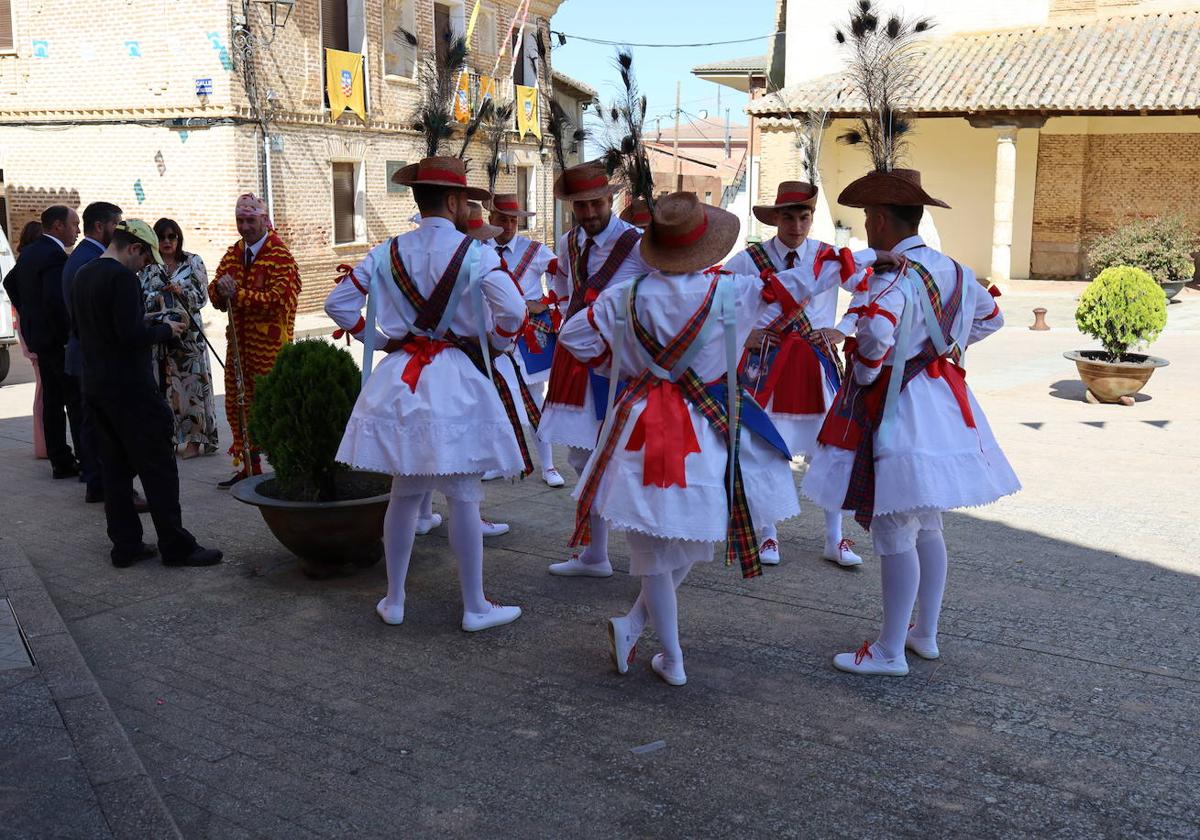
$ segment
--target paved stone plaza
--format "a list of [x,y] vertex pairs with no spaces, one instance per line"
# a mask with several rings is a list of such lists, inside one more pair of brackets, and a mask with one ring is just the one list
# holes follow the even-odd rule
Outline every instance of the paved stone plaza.
[[[618,574],[607,580],[550,578],[545,565],[562,558],[573,510],[568,488],[553,491],[539,481],[489,485],[484,515],[512,523],[512,534],[487,543],[488,594],[526,609],[517,624],[470,636],[459,631],[458,589],[443,527],[416,543],[404,626],[385,627],[372,610],[384,587],[383,564],[350,578],[314,583],[274,541],[257,513],[214,487],[229,465],[219,456],[180,463],[185,522],[203,542],[226,551],[226,564],[212,569],[168,569],[154,562],[119,571],[109,565],[102,509],[84,504],[82,484],[50,481],[48,465],[31,457],[27,367],[0,389],[0,485],[5,489],[0,556],[27,558],[74,641],[165,809],[186,838],[688,836],[737,837],[1197,837],[1200,833],[1198,719],[1200,715],[1200,560],[1192,547],[1200,468],[1200,293],[1186,289],[1153,353],[1170,359],[1134,407],[1087,405],[1065,351],[1086,345],[1071,320],[1079,284],[1021,284],[1002,299],[1009,326],[969,354],[969,378],[1026,490],[987,509],[955,512],[945,517],[951,566],[938,663],[912,658],[904,679],[862,678],[833,671],[829,657],[874,635],[879,616],[877,564],[866,535],[849,525],[867,561],[858,572],[820,561],[820,514],[812,507],[781,529],[784,563],[751,582],[717,562],[695,570],[680,590],[680,625],[690,684],[670,689],[648,669],[655,640],[644,638],[637,668],[619,678],[609,664],[604,619],[627,609],[636,593],[620,537],[612,545]],[[62,635],[29,636],[37,667],[0,672],[0,837],[87,837],[140,835],[108,801],[86,727],[58,694],[52,670]],[[9,709],[53,739],[54,750],[26,748]],[[1030,309],[1047,305],[1052,332],[1029,332]],[[10,583],[7,594],[23,627],[44,621],[23,611]],[[19,565],[0,562],[0,599]]]

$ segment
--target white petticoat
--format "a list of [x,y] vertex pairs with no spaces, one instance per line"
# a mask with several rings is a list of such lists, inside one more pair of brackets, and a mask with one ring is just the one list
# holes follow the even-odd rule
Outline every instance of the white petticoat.
[[455,474],[451,475],[398,475],[393,477],[392,496],[414,496],[434,492],[441,494],[448,498],[469,502],[482,503],[485,497],[480,474]]
[[601,424],[596,418],[590,382],[584,397],[584,406],[580,407],[548,402],[544,404],[541,421],[537,433],[539,439],[551,443],[590,450],[595,447]]
[[[712,543],[725,541],[728,519],[728,502],[724,483],[727,466],[725,437],[717,434],[699,412],[689,405],[689,416],[702,452],[689,454],[685,460],[687,487],[672,486],[667,488],[643,485],[643,450],[627,451],[626,445],[646,404],[644,399],[634,405],[600,483],[592,509],[615,529],[688,542]],[[739,430],[741,471],[754,525],[757,529],[800,514],[800,507],[788,459],[743,427]],[[590,475],[601,448],[597,448],[574,492],[576,500]]]
[[[875,515],[916,510],[932,511],[984,505],[1020,490],[1021,485],[995,439],[983,411],[968,388],[968,397],[977,428],[967,427],[948,385],[921,372],[900,392],[898,409],[885,445],[876,436],[875,491]],[[819,444],[801,486],[805,495],[826,510],[838,510],[844,501],[855,452]]]
[[422,371],[415,393],[400,379],[411,355],[401,350],[390,354],[380,361],[360,393],[336,455],[338,461],[360,469],[407,476],[469,476],[495,469],[505,476],[519,476],[524,466],[514,431],[493,384],[477,370],[465,354],[453,347],[440,352]]
[[803,456],[809,459],[816,450],[818,435],[825,418],[825,414],[833,402],[836,392],[822,370],[822,380],[825,411],[819,414],[803,415],[773,412],[774,394],[768,404],[766,410],[793,456]]
[[688,567],[699,562],[707,562],[713,559],[715,551],[715,543],[690,540],[670,540],[651,536],[630,530],[625,536],[630,553],[630,574],[640,576],[668,573],[680,568]]

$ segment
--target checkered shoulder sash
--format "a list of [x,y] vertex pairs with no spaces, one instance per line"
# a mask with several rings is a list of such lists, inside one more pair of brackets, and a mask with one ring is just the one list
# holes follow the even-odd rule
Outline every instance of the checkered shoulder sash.
[[[790,331],[798,332],[803,335],[810,333],[813,328],[804,306],[798,306],[790,312],[781,312],[765,329],[777,336]],[[769,270],[774,273],[778,273],[780,269],[774,264],[768,251],[763,243],[753,243],[745,249],[759,272]]]
[[578,228],[573,228],[568,238],[568,257],[571,268],[572,291],[566,317],[568,319],[594,300],[597,295],[605,288],[623,262],[631,253],[640,240],[641,232],[636,228],[629,228],[621,234],[607,258],[598,270],[589,277],[581,278],[579,260],[582,253],[578,243]]
[[[576,515],[576,527],[571,540],[572,545],[586,544],[590,539],[589,516],[601,480],[635,404],[643,400],[647,401],[625,448],[643,451],[643,485],[660,487],[687,486],[684,464],[687,455],[701,451],[682,402],[690,403],[703,416],[717,434],[729,437],[729,414],[725,403],[710,391],[692,367],[678,370],[710,316],[719,280],[715,277],[703,302],[675,337],[661,345],[638,317],[635,298],[642,278],[638,278],[631,289],[628,308],[635,339],[653,363],[626,387],[616,404],[612,427],[580,493]],[[733,459],[733,470],[726,470],[726,485],[733,476],[732,500],[727,535],[726,563],[739,560],[744,578],[761,575],[757,541],[738,460],[737,441],[728,447],[728,457]],[[743,395],[738,393],[735,409],[740,415]]]
[[[521,288],[522,279],[541,247],[541,243],[532,239],[515,267],[510,274]],[[524,294],[524,288],[520,289]]]

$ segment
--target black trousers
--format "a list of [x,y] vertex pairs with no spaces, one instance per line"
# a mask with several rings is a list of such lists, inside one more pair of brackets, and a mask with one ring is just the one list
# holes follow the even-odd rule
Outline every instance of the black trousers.
[[[104,487],[99,457],[99,438],[91,408],[80,396],[80,428],[78,444],[76,451],[80,465],[81,479],[86,485],[88,494],[102,494]],[[70,377],[78,382],[80,377]]]
[[[38,366],[42,384],[42,398],[43,402],[42,423],[48,458],[55,469],[67,468],[75,463],[75,453],[79,451],[81,422],[80,413],[80,388],[78,379],[65,373],[65,348],[54,348],[50,350],[38,351]],[[67,442],[68,422],[74,451]]]
[[179,499],[179,484],[174,448],[174,417],[166,401],[150,387],[145,390],[85,397],[100,445],[99,456],[105,490],[105,508],[108,534],[113,544],[112,555],[114,559],[130,558],[139,551],[142,543],[143,529],[133,503],[133,477],[139,475],[157,534],[160,553],[165,560],[183,559],[197,548],[197,540],[183,527]]

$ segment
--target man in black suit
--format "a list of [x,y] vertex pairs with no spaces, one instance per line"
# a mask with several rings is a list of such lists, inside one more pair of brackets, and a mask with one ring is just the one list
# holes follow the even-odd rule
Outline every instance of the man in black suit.
[[[79,447],[79,391],[65,372],[65,350],[69,334],[69,318],[62,292],[62,271],[67,259],[66,249],[74,245],[80,231],[80,219],[75,210],[63,205],[53,205],[41,213],[43,235],[22,250],[15,265],[4,281],[4,288],[19,314],[21,332],[30,350],[37,354],[43,389],[43,431],[54,479],[62,479],[80,475],[75,453]],[[67,425],[69,421],[73,447],[67,443]]]

